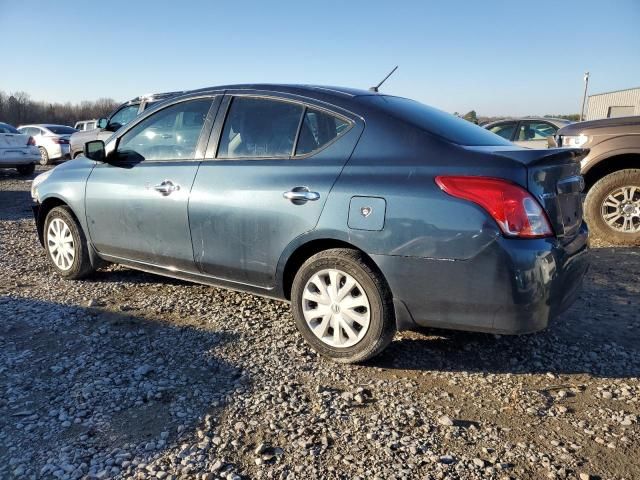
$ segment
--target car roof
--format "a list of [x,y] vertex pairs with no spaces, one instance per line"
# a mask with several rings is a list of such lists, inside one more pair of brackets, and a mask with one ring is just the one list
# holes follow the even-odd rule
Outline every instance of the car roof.
[[320,94],[327,96],[335,96],[340,98],[361,96],[366,95],[377,95],[378,93],[367,90],[354,88],[333,86],[319,85],[293,84],[278,84],[257,83],[253,84],[240,84],[224,85],[207,87],[180,93],[191,94],[202,92],[225,90],[255,90],[279,93],[297,94],[302,95],[311,93]]

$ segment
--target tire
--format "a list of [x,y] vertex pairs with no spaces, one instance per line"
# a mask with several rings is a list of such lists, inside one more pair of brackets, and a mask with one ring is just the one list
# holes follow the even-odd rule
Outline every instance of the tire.
[[[293,281],[291,298],[293,315],[298,329],[304,338],[317,353],[338,363],[351,363],[362,362],[375,356],[384,350],[392,340],[396,330],[395,317],[391,292],[383,277],[363,254],[355,250],[339,248],[324,251],[312,256],[300,267]],[[344,296],[344,300],[336,300],[336,291],[330,289],[334,280],[339,287],[337,293]],[[325,280],[324,295],[317,285]],[[348,283],[353,286],[347,290],[340,290]],[[335,321],[344,326],[334,330]],[[310,298],[325,299],[321,302],[313,302]],[[356,322],[354,315],[361,319]],[[367,306],[349,306],[362,304]],[[318,312],[327,312],[324,316]],[[328,294],[335,301],[329,300]],[[368,316],[368,326],[365,321]]]
[[21,165],[17,167],[17,170],[20,175],[30,175],[34,173],[35,169],[35,164],[30,164],[28,165]]
[[[585,201],[585,218],[590,230],[591,237],[618,245],[640,245],[640,169],[627,169],[614,172],[602,178],[588,191]],[[604,216],[608,214],[608,219],[613,225],[608,224]],[[625,215],[622,208],[626,208],[630,216]],[[622,200],[628,197],[633,192],[632,198],[626,201]],[[615,201],[620,201],[620,206],[615,206]],[[613,214],[619,213],[618,218]],[[627,232],[623,231],[626,225]],[[635,192],[631,189],[636,188]]]
[[[88,245],[83,231],[72,212],[67,206],[60,206],[52,209],[46,216],[43,233],[45,248],[50,263],[59,275],[67,279],[81,279],[95,271],[91,264],[88,249]],[[69,247],[69,243],[65,240],[71,238],[70,250],[74,253],[71,256],[59,250],[65,246]],[[56,231],[61,233],[56,236]]]
[[37,147],[39,148],[41,157],[40,162],[41,165],[49,165],[50,163],[50,159],[47,150],[43,147]]
[[74,153],[73,158],[74,159],[78,158],[79,156],[83,155],[83,152],[82,151]]

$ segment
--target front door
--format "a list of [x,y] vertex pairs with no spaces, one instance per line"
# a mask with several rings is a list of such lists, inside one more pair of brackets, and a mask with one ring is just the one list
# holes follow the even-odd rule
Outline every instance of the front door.
[[204,124],[212,105],[212,98],[201,98],[176,103],[154,113],[134,125],[116,140],[115,150],[109,154],[109,163],[100,163],[93,170],[87,182],[86,193],[86,216],[92,243],[101,254],[154,265],[188,271],[195,271],[187,210],[190,192],[204,149]]
[[354,148],[362,128],[353,118],[288,100],[245,95],[233,97],[226,115],[218,118],[214,131],[221,131],[219,145],[211,153],[211,158],[202,162],[192,190],[189,213],[195,259],[203,273],[222,279],[267,288],[273,287],[277,263],[287,245],[300,235],[314,229],[333,184]]

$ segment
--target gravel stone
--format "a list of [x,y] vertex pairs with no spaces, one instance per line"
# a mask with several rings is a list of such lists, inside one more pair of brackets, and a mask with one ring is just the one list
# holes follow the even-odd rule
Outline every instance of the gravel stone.
[[595,243],[591,251],[592,265],[579,301],[538,334],[518,336],[427,330],[400,333],[380,357],[360,365],[343,365],[321,360],[297,334],[288,304],[254,296],[165,278],[110,265],[83,281],[66,281],[54,274],[38,241],[29,205],[30,178],[17,177],[14,171],[0,170],[0,441],[0,478],[84,479],[338,479],[351,478],[389,480],[421,478],[459,480],[560,478],[587,480],[640,478],[640,315],[636,312],[640,299],[640,248],[618,248]]

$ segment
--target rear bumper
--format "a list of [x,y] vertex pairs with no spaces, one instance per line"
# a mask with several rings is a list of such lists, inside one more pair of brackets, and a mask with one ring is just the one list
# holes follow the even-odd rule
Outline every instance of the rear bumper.
[[57,144],[50,147],[46,147],[50,158],[53,160],[66,160],[71,158],[70,153],[70,144]]
[[[582,288],[583,278],[588,269],[587,229],[583,226],[579,234],[567,245],[553,239],[523,240],[499,238],[475,257],[465,261],[452,261],[421,258],[377,255],[372,256],[390,285],[397,311],[402,317],[399,328],[410,328],[407,313],[415,326],[421,326],[509,334],[518,334],[534,332],[545,328],[551,319],[563,312],[577,299]],[[399,306],[406,306],[406,312],[400,312]]]
[[25,147],[23,148],[10,149],[10,148],[0,150],[0,168],[13,168],[18,166],[34,164],[40,162],[40,154],[37,147]]

